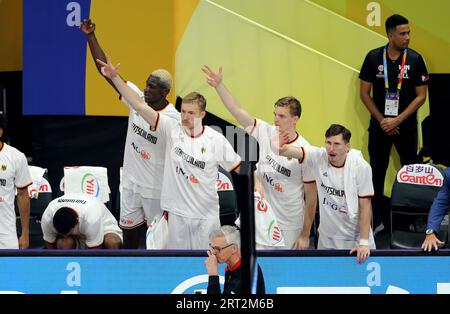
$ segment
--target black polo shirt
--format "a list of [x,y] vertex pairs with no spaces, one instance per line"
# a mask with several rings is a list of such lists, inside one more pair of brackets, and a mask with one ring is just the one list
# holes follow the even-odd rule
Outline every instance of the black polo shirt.
[[[399,114],[405,110],[408,106],[416,97],[415,87],[428,84],[429,76],[425,63],[421,55],[412,49],[408,48],[402,86],[400,91],[399,108]],[[370,51],[367,55],[362,66],[359,78],[364,81],[372,83],[373,87],[373,99],[379,111],[384,115],[385,109],[385,88],[384,75],[383,54],[384,46]],[[389,88],[389,92],[395,93],[397,90],[398,79],[400,75],[403,52],[397,60],[390,60],[387,52],[387,61]],[[402,123],[402,127],[413,127],[417,125],[416,113],[414,113]]]
[[[226,266],[225,273],[225,278],[224,289],[223,294],[242,294],[241,279],[241,260],[240,260],[230,269]],[[219,294],[221,293],[220,289],[219,276],[217,275],[211,275],[208,282],[207,293],[210,294]],[[263,275],[260,266],[258,265],[257,291],[255,292],[258,294],[265,294],[265,284]]]

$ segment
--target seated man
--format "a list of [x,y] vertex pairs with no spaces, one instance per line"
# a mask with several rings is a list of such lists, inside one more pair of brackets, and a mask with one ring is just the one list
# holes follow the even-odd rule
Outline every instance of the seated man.
[[66,194],[50,202],[42,216],[41,225],[46,248],[51,249],[82,249],[86,248],[93,249],[121,249],[123,240],[122,237],[122,231],[118,226],[118,222],[107,208],[101,201],[94,197],[89,195],[73,193],[74,194]]
[[447,168],[444,172],[444,183],[433,202],[432,206],[429,213],[425,240],[422,245],[422,249],[425,251],[431,251],[434,247],[435,251],[446,243],[437,238],[437,233],[443,220],[445,215],[449,212],[450,208],[450,168]]
[[[235,227],[226,225],[211,233],[210,238],[210,250],[207,251],[208,255],[205,264],[209,277],[207,292],[209,294],[220,294],[220,290],[218,270],[218,264],[224,263],[228,264],[225,271],[225,282],[223,294],[237,294],[242,293],[241,280],[241,262],[240,239],[240,231]],[[261,269],[258,264],[257,294],[265,294],[265,287],[264,280]]]

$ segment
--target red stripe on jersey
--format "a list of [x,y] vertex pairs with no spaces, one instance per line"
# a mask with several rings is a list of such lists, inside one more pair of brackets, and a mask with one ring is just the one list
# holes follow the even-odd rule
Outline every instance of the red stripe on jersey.
[[299,163],[302,164],[306,157],[306,154],[303,146],[299,148],[301,149],[303,154],[303,158],[300,160],[299,158]]

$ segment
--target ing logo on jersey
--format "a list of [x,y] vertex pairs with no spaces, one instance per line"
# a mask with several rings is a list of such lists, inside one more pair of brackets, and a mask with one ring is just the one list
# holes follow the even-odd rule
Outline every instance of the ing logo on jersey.
[[275,179],[267,174],[268,173],[264,173],[264,178],[268,184],[272,186],[273,187],[275,191],[282,193],[284,192],[284,190],[281,184],[282,183],[276,182],[275,183]]
[[193,184],[198,184],[199,182],[198,178],[191,174],[187,174],[181,167],[177,166],[176,169],[176,173],[180,175],[186,179],[188,181]]
[[199,182],[197,178],[193,175],[190,175],[189,177],[189,181],[192,183],[197,184]]
[[89,195],[96,196],[94,197],[99,197],[100,193],[100,185],[98,180],[94,175],[90,173],[86,173],[83,177],[81,183],[81,189],[82,193]]
[[7,170],[7,166],[4,164],[2,164],[1,169],[2,171],[6,171]]
[[151,154],[138,146],[133,142],[131,145],[136,152],[137,153],[139,154],[142,159],[147,161],[148,160],[151,158]]
[[151,159],[150,158],[150,154],[144,150],[143,149],[140,153],[140,154],[142,158],[142,159],[147,160]]
[[256,209],[259,211],[263,212],[267,212],[268,208],[268,205],[264,198],[260,196],[255,196],[256,200],[257,200]]
[[284,190],[281,185],[280,183],[276,183],[274,186],[274,189],[279,192],[281,193],[285,191]]

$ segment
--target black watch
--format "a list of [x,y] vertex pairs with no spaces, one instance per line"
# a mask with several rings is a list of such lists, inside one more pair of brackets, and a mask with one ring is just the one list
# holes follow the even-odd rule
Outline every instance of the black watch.
[[426,231],[426,235],[435,234],[437,233],[432,229],[427,229]]

